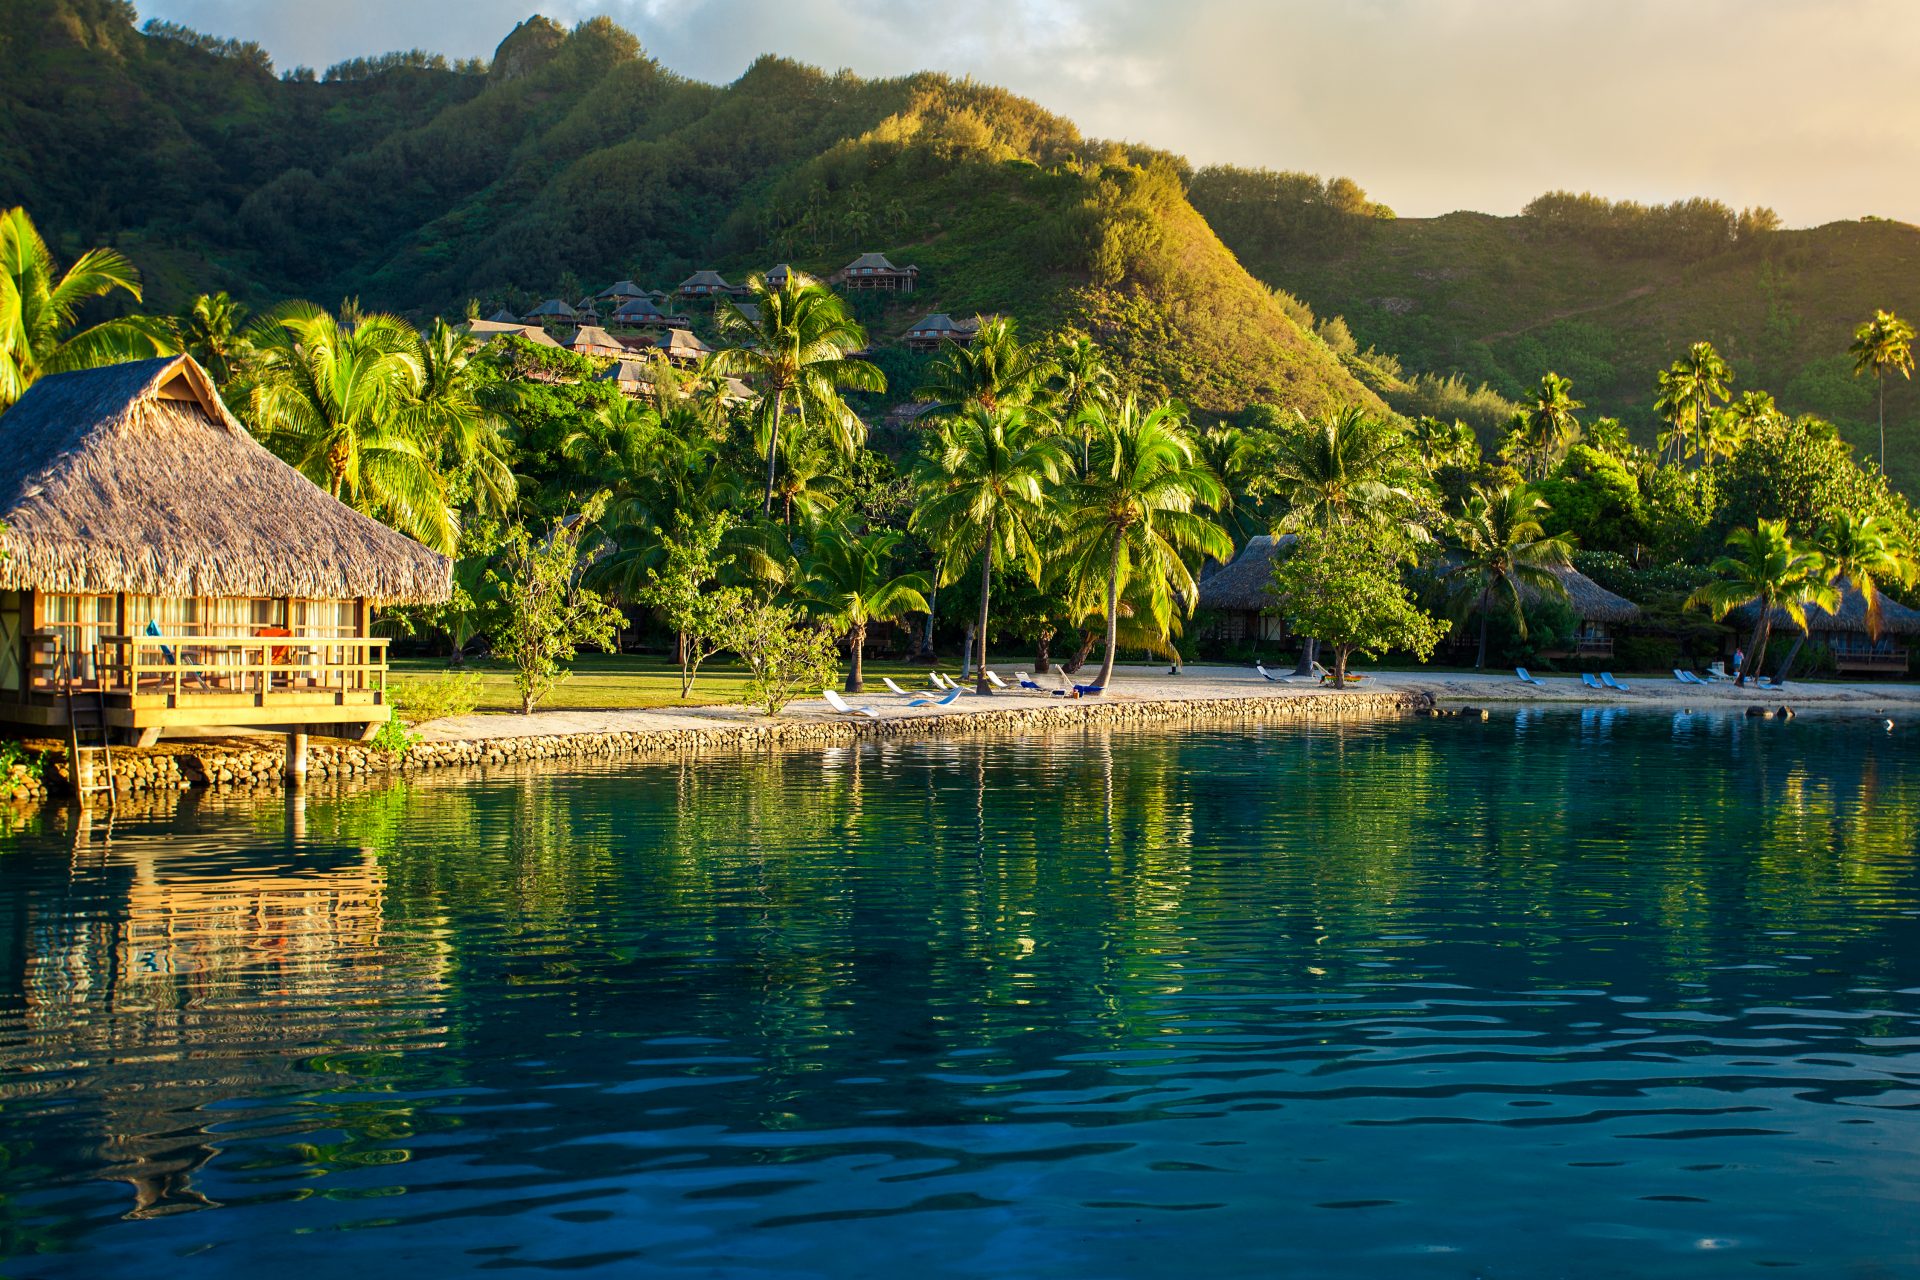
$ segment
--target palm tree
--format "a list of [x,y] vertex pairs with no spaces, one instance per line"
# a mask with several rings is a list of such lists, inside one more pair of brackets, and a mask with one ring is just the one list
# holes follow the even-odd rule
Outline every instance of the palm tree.
[[1920,563],[1895,528],[1879,516],[1839,514],[1827,523],[1821,532],[1818,549],[1828,581],[1837,587],[1848,583],[1861,594],[1869,637],[1878,641],[1883,620],[1881,585],[1890,584],[1912,587],[1920,578]]
[[1827,580],[1825,562],[1818,551],[1798,545],[1788,534],[1784,520],[1760,520],[1754,529],[1735,529],[1726,542],[1738,554],[1720,557],[1710,567],[1722,577],[1701,587],[1688,598],[1688,606],[1708,608],[1716,619],[1741,606],[1751,606],[1758,610],[1749,646],[1752,657],[1741,669],[1736,685],[1743,685],[1753,673],[1761,669],[1776,609],[1782,609],[1802,631],[1806,630],[1805,606],[1813,604],[1831,611],[1837,605],[1837,593]]
[[847,485],[836,467],[840,460],[827,445],[809,435],[791,437],[775,485],[775,496],[782,508],[781,525],[791,531],[797,509],[804,515],[811,515],[822,510],[842,495]]
[[1038,344],[1022,344],[1013,320],[997,317],[984,321],[968,344],[951,343],[929,369],[929,381],[914,392],[915,399],[933,404],[932,414],[937,417],[957,415],[974,405],[992,412],[1002,406],[1033,406],[1056,371],[1051,354]]
[[1878,384],[1880,450],[1881,467],[1884,471],[1886,457],[1884,400],[1885,380],[1887,372],[1897,372],[1904,378],[1910,378],[1914,365],[1911,347],[1915,337],[1915,328],[1889,311],[1877,310],[1874,317],[1857,328],[1849,352],[1855,356],[1855,375],[1871,371]]
[[1234,543],[1223,528],[1195,511],[1197,505],[1219,506],[1223,486],[1201,461],[1183,423],[1183,407],[1167,402],[1145,412],[1130,395],[1113,410],[1088,409],[1095,433],[1089,469],[1062,496],[1061,549],[1082,601],[1104,586],[1106,643],[1103,665],[1094,683],[1103,687],[1111,680],[1117,652],[1120,605],[1124,594],[1133,601],[1135,621],[1145,621],[1161,638],[1167,637],[1176,596],[1190,614],[1197,601],[1197,587],[1185,558],[1189,553],[1229,559]]
[[1058,442],[1039,433],[1024,407],[1003,404],[991,409],[977,403],[939,425],[919,463],[916,479],[921,498],[909,527],[925,533],[940,557],[939,582],[953,582],[977,553],[981,560],[981,580],[978,625],[978,694],[991,693],[985,673],[991,582],[996,557],[1021,564],[1037,585],[1043,568],[1038,539],[1051,522],[1054,509],[1049,488],[1070,464]]
[[198,295],[188,310],[180,316],[177,326],[181,347],[202,366],[218,386],[224,387],[234,378],[238,365],[250,348],[244,329],[246,308],[223,292]]
[[1452,586],[1455,611],[1461,618],[1476,609],[1481,614],[1476,669],[1484,668],[1487,656],[1489,623],[1494,595],[1502,594],[1513,609],[1521,638],[1526,638],[1523,592],[1566,598],[1566,587],[1554,570],[1570,567],[1572,547],[1567,536],[1547,537],[1539,518],[1549,510],[1548,504],[1523,485],[1492,488],[1476,487],[1455,530],[1458,562],[1445,576]]
[[438,445],[438,462],[462,481],[477,511],[485,515],[503,515],[512,507],[518,483],[511,469],[506,410],[512,398],[508,391],[482,382],[471,358],[477,346],[469,334],[436,318],[429,333],[417,337],[421,369],[420,385],[402,415],[428,445]]
[[1661,433],[1658,443],[1662,450],[1671,449],[1675,461],[1699,452],[1697,435],[1716,405],[1728,400],[1733,371],[1710,343],[1702,341],[1691,344],[1686,356],[1676,361],[1657,377],[1657,394],[1653,407],[1670,425],[1670,431]]
[[1629,460],[1636,451],[1627,428],[1617,418],[1604,417],[1597,420],[1585,431],[1586,443],[1599,452],[1623,461]]
[[247,394],[248,415],[269,446],[333,495],[449,555],[457,543],[457,528],[429,442],[422,437],[422,416],[408,412],[425,380],[417,332],[395,316],[365,315],[350,329],[323,311],[301,304],[276,309],[255,325],[250,336],[258,353]]
[[0,411],[12,405],[40,376],[154,356],[179,349],[165,321],[136,316],[111,320],[72,333],[77,312],[84,302],[122,290],[138,302],[142,298],[138,272],[121,253],[102,247],[84,252],[64,273],[59,271],[51,252],[24,209],[17,206],[0,214]]
[[1408,436],[1420,460],[1422,469],[1430,476],[1443,466],[1475,460],[1478,445],[1472,427],[1458,419],[1447,421],[1432,415],[1422,415],[1413,422]]
[[856,534],[847,527],[843,514],[811,521],[809,548],[802,561],[801,598],[847,635],[851,662],[844,689],[850,693],[862,692],[864,645],[870,623],[896,621],[909,613],[928,611],[926,575],[916,572],[889,577],[889,560],[905,535],[892,529]]
[[886,378],[876,366],[851,354],[866,347],[866,332],[850,315],[844,301],[829,289],[791,272],[778,289],[770,288],[762,275],[747,282],[759,317],[751,321],[731,299],[722,298],[715,311],[721,336],[731,344],[715,354],[713,365],[721,374],[737,374],[757,382],[762,393],[762,433],[765,439],[767,476],[762,515],[771,514],[781,431],[786,413],[792,411],[801,427],[813,426],[825,430],[845,454],[852,455],[865,440],[865,424],[842,397],[842,390],[884,391]]
[[1104,409],[1112,404],[1117,383],[1100,347],[1085,335],[1075,335],[1058,340],[1052,357],[1053,377],[1051,392],[1056,419],[1063,425],[1079,424],[1082,445],[1081,466],[1083,473],[1088,468],[1093,427],[1088,415],[1093,410]]
[[1523,424],[1522,444],[1523,472],[1531,479],[1542,479],[1581,440],[1582,431],[1574,412],[1585,405],[1571,395],[1571,380],[1549,371],[1541,379],[1521,420]]

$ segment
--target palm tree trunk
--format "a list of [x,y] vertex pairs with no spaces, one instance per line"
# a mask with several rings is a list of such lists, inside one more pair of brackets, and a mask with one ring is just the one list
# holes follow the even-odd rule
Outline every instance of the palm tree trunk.
[[1301,655],[1293,674],[1297,676],[1311,675],[1317,660],[1317,642],[1313,637],[1301,637],[1302,648]]
[[1105,653],[1102,667],[1095,683],[1103,689],[1111,680],[1116,658],[1117,636],[1118,582],[1118,564],[1121,550],[1120,537],[1116,534],[1110,560],[1106,622]]
[[770,515],[776,474],[776,462],[783,412],[784,388],[776,387],[774,394],[773,413],[768,449],[766,490],[763,505],[763,517]]
[[1763,641],[1770,628],[1770,615],[1771,603],[1763,600],[1761,604],[1761,613],[1750,635],[1748,660],[1742,664],[1735,682],[1737,688],[1744,687],[1753,671],[1757,669]]
[[1035,671],[1039,674],[1049,673],[1051,663],[1050,642],[1054,633],[1050,627],[1043,626],[1039,632],[1036,646]]
[[1770,613],[1763,617],[1759,628],[1756,648],[1752,658],[1742,672],[1743,677],[1750,671],[1754,673],[1757,680],[1771,635],[1771,618]]
[[1476,670],[1483,670],[1486,662],[1489,631],[1489,605],[1488,592],[1483,588],[1480,600],[1480,621],[1478,651],[1476,662]]
[[987,629],[989,614],[990,590],[993,553],[993,523],[989,521],[986,541],[984,546],[977,634],[978,656],[978,668],[976,672],[976,693],[986,695],[992,692],[986,675],[987,661]]
[[1805,643],[1807,637],[1805,631],[1796,635],[1792,646],[1775,679],[1775,684],[1784,684]]
[[855,624],[850,628],[849,643],[851,654],[850,670],[845,685],[845,691],[849,693],[860,693],[863,689],[863,654],[866,629],[865,624]]

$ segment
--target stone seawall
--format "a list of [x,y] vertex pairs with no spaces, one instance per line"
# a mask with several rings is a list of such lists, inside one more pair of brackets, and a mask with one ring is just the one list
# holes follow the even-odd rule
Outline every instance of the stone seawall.
[[[549,761],[721,753],[777,748],[818,748],[874,740],[1246,720],[1318,722],[1382,718],[1421,711],[1432,704],[1426,693],[1385,692],[1172,700],[1052,703],[1033,702],[937,715],[876,719],[775,718],[749,721],[724,721],[690,727],[420,741],[399,758],[364,745],[315,742],[309,746],[309,779],[344,779],[420,770]],[[180,791],[196,787],[278,789],[283,785],[284,755],[279,738],[262,738],[257,746],[220,745],[197,751],[187,740],[152,749],[116,749],[113,754],[116,789],[126,792]],[[65,762],[57,759],[49,763],[48,780],[54,791],[65,791]]]

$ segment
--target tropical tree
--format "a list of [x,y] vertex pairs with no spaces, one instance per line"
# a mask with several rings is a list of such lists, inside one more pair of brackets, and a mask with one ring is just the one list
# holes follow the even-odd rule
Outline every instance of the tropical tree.
[[250,347],[245,331],[246,308],[223,292],[199,295],[177,321],[178,338],[182,349],[199,363],[220,387],[224,387],[233,379]]
[[1549,473],[1582,438],[1582,430],[1574,413],[1585,405],[1571,395],[1571,380],[1549,371],[1541,379],[1528,406],[1517,417],[1518,431],[1507,450],[1527,478],[1537,480]]
[[469,334],[437,318],[427,334],[417,336],[421,376],[412,400],[402,409],[402,417],[437,453],[437,465],[460,480],[475,510],[486,515],[503,515],[513,506],[518,484],[511,468],[508,409],[512,393],[482,380],[472,358],[477,346]]
[[1432,415],[1423,415],[1413,421],[1408,436],[1420,460],[1422,468],[1430,477],[1443,466],[1474,462],[1479,457],[1478,442],[1471,426],[1458,418],[1448,421]]
[[1393,529],[1378,525],[1342,530],[1312,527],[1299,534],[1290,552],[1275,565],[1271,591],[1286,614],[1332,647],[1331,683],[1337,689],[1346,684],[1348,662],[1353,652],[1399,648],[1424,660],[1444,633],[1444,624],[1420,610],[1404,584],[1399,562],[1404,553],[1404,540]]
[[1637,452],[1627,428],[1618,418],[1604,417],[1595,421],[1585,432],[1586,443],[1599,452],[1623,461],[1632,457]]
[[1527,637],[1524,609],[1526,593],[1565,599],[1566,587],[1554,571],[1571,565],[1572,544],[1567,536],[1547,536],[1539,518],[1549,511],[1548,503],[1524,486],[1476,487],[1454,529],[1456,564],[1445,573],[1457,619],[1478,610],[1480,621],[1476,668],[1484,668],[1487,658],[1489,623],[1496,594],[1512,606],[1521,638]]
[[78,309],[88,300],[123,291],[138,302],[141,292],[138,272],[125,257],[113,249],[95,248],[84,253],[62,273],[24,208],[14,207],[0,214],[0,411],[12,405],[40,376],[154,356],[179,349],[166,321],[140,317],[115,318],[74,333]]
[[255,354],[246,400],[249,416],[266,443],[328,492],[442,552],[451,554],[457,544],[457,524],[437,468],[434,447],[424,436],[424,416],[410,411],[425,379],[418,335],[405,321],[385,314],[364,315],[350,328],[318,308],[299,303],[270,313],[250,331]]
[[1889,522],[1877,516],[1842,513],[1830,520],[1821,531],[1817,547],[1828,581],[1837,588],[1847,584],[1861,594],[1869,636],[1877,641],[1883,628],[1882,588],[1885,584],[1912,587],[1920,578],[1920,562],[1900,534]]
[[1218,507],[1223,500],[1221,483],[1200,460],[1179,403],[1164,403],[1147,410],[1130,395],[1111,410],[1090,407],[1086,413],[1095,430],[1088,469],[1062,491],[1059,548],[1083,606],[1096,591],[1104,594],[1106,656],[1094,683],[1103,687],[1111,680],[1117,652],[1122,596],[1134,603],[1134,616],[1160,638],[1167,637],[1176,601],[1190,614],[1199,594],[1186,557],[1210,556],[1223,561],[1231,557],[1234,543],[1225,530],[1195,509],[1202,506]]
[[897,530],[880,530],[858,533],[847,527],[845,511],[812,523],[809,548],[803,559],[799,594],[812,610],[847,638],[851,661],[845,684],[846,692],[857,693],[863,689],[863,657],[868,628],[872,623],[895,621],[913,612],[928,612],[926,575],[916,572],[891,575],[890,558],[905,536]]
[[1837,593],[1828,580],[1825,561],[1819,551],[1799,545],[1789,535],[1784,521],[1761,519],[1754,528],[1734,529],[1726,543],[1736,554],[1719,556],[1710,567],[1721,577],[1698,588],[1687,600],[1688,606],[1708,609],[1716,619],[1746,605],[1757,611],[1748,649],[1752,658],[1743,665],[1736,683],[1742,686],[1762,666],[1776,608],[1783,611],[1803,632],[1806,628],[1806,607],[1813,604],[1831,611],[1837,604]]
[[524,525],[511,529],[489,576],[497,596],[497,621],[489,628],[494,654],[513,667],[523,715],[528,713],[568,674],[567,665],[583,645],[612,650],[621,618],[619,611],[583,584],[587,555],[582,548],[583,538],[602,514],[608,496],[603,493],[594,496],[573,518],[555,521],[544,537],[537,538]]
[[1691,344],[1686,355],[1658,375],[1654,409],[1669,425],[1669,429],[1659,435],[1658,444],[1662,450],[1671,450],[1674,461],[1700,453],[1698,437],[1713,410],[1729,398],[1733,371],[1710,343],[1702,341]]
[[1904,378],[1910,378],[1914,366],[1912,347],[1915,336],[1915,328],[1889,311],[1877,310],[1874,317],[1857,328],[1849,352],[1855,356],[1855,375],[1872,372],[1876,379],[1878,394],[1880,450],[1880,461],[1884,471],[1886,457],[1885,438],[1885,383],[1888,372],[1897,372]]
[[767,479],[762,514],[771,513],[781,432],[789,411],[802,429],[811,427],[824,431],[846,455],[854,454],[865,440],[865,424],[843,398],[843,390],[883,391],[886,379],[877,367],[852,355],[866,346],[866,332],[850,315],[843,298],[794,271],[775,289],[757,274],[747,282],[758,317],[750,320],[730,298],[720,299],[715,320],[726,346],[714,356],[713,367],[718,373],[738,375],[757,383],[761,393],[760,434],[764,441]]
[[[1040,344],[1022,343],[1013,320],[997,317],[983,321],[969,343],[950,343],[930,366],[928,381],[914,392],[915,399],[932,404],[931,414],[937,418],[960,414],[976,406],[992,412],[1003,406],[1035,406],[1055,372],[1053,353]],[[1045,420],[1034,411],[1024,415],[1032,426],[1045,426]]]
[[1077,334],[1059,339],[1052,354],[1053,376],[1051,391],[1054,414],[1059,423],[1070,428],[1077,426],[1081,439],[1081,470],[1088,469],[1093,428],[1090,412],[1111,406],[1116,393],[1117,381],[1100,347],[1089,337]]
[[1070,463],[1057,441],[1042,435],[1024,407],[1002,404],[992,408],[977,403],[939,424],[915,471],[920,499],[909,526],[926,535],[939,556],[939,583],[953,582],[978,555],[980,562],[980,593],[977,628],[978,694],[992,692],[985,674],[992,577],[996,559],[1019,564],[1037,586],[1043,562],[1038,540],[1052,522],[1054,507],[1049,490]]

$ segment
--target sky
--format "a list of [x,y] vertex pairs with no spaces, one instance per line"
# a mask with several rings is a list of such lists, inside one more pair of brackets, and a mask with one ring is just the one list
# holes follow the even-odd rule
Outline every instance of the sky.
[[418,46],[453,57],[487,56],[515,23],[536,11],[567,25],[603,13],[636,34],[651,55],[676,72],[717,83],[736,79],[761,52],[878,77],[932,68],[1005,86],[1073,119],[1087,136],[1143,142],[1193,159],[1349,176],[1405,217],[1464,209],[1510,214],[1543,190],[1569,189],[1649,202],[1708,195],[1738,207],[1767,204],[1795,227],[1872,214],[1920,223],[1920,7],[1914,0],[136,0],[142,14],[265,44],[282,68]]

